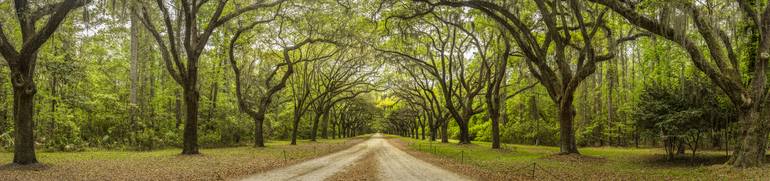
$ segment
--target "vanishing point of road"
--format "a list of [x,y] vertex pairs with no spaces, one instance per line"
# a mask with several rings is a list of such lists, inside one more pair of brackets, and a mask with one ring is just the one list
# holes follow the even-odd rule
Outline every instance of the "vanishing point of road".
[[436,166],[418,159],[395,147],[385,140],[381,134],[375,134],[366,141],[358,144],[348,149],[290,166],[276,169],[265,172],[245,178],[244,180],[268,180],[272,181],[291,180],[323,180],[345,170],[350,167],[355,166],[357,162],[369,154],[374,154],[378,170],[377,177],[372,179],[388,181],[391,180],[397,181],[426,180],[449,180],[454,181],[469,180],[469,178]]

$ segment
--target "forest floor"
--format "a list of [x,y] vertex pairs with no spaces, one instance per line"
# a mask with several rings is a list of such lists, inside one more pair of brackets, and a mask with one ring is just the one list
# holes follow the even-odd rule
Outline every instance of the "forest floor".
[[[266,148],[256,148],[249,146],[223,148],[201,149],[201,155],[187,156],[180,155],[181,149],[167,149],[151,151],[95,151],[73,152],[38,152],[38,160],[42,162],[42,165],[20,167],[8,164],[0,166],[0,180],[217,180],[234,179],[272,169],[297,163],[346,149],[365,140],[369,136],[362,136],[348,139],[320,140],[318,142],[302,141],[293,146],[287,141],[269,141]],[[0,152],[0,163],[11,163],[14,153]]]
[[469,145],[459,145],[453,140],[448,144],[402,137],[391,136],[390,141],[410,154],[426,161],[450,170],[470,176],[478,180],[761,180],[770,179],[770,164],[759,168],[735,169],[722,164],[728,159],[724,151],[699,151],[694,159],[689,151],[687,155],[672,161],[667,161],[664,156],[665,152],[662,148],[629,148],[599,147],[579,148],[583,156],[571,155],[557,155],[559,147],[503,144],[503,149],[492,150],[489,142],[475,142]]

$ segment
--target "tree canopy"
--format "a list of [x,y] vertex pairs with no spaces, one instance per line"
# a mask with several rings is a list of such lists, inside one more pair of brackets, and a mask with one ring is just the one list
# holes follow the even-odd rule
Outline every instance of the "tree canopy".
[[246,145],[261,147],[271,140],[290,140],[293,145],[300,139],[337,138],[379,132],[445,142],[456,138],[461,145],[490,140],[492,149],[501,149],[501,143],[511,143],[559,146],[559,154],[580,154],[580,146],[664,147],[671,158],[689,148],[694,153],[703,147],[733,151],[727,164],[737,167],[762,166],[768,145],[768,62],[770,55],[770,6],[766,1],[728,0],[677,1],[565,0],[241,0],[228,0],[5,0],[0,5],[0,56],[0,148],[14,151],[14,164],[37,164],[36,150],[78,151],[90,148],[147,150],[179,146],[184,154],[199,154],[199,147]]

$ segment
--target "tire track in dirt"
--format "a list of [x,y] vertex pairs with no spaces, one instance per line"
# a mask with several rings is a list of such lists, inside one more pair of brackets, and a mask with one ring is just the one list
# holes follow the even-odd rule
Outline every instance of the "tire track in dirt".
[[285,180],[322,180],[331,176],[349,166],[364,156],[364,155],[371,150],[369,149],[372,138],[351,148],[325,156],[290,166],[276,169],[259,174],[243,179],[246,181],[257,181],[268,180],[272,181]]
[[379,180],[391,181],[432,180],[448,180],[455,181],[470,180],[469,178],[441,168],[416,158],[397,148],[383,138],[382,134],[376,134],[368,140],[349,149],[287,167],[273,170],[249,177],[243,180],[268,180],[272,181],[287,180]]
[[377,158],[375,152],[369,152],[360,160],[356,164],[351,166],[329,178],[326,179],[326,181],[348,181],[352,180],[361,181],[373,181],[377,180],[378,169],[378,165]]
[[415,180],[450,181],[457,181],[470,180],[469,178],[444,169],[431,164],[414,157],[392,145],[392,144],[385,140],[381,139],[383,149],[379,149],[377,153],[380,171],[379,178],[382,180],[392,180],[396,181]]

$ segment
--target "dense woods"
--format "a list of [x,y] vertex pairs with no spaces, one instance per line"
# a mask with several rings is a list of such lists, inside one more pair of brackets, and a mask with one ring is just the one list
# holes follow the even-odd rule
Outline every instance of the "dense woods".
[[762,166],[768,146],[768,62],[770,55],[770,5],[765,1],[731,0],[668,1],[664,0],[238,0],[0,0],[0,73],[0,150],[14,151],[13,164],[37,164],[36,151],[73,152],[91,149],[144,150],[179,147],[183,154],[200,154],[199,147],[264,146],[272,140],[306,140],[333,139],[379,132],[447,143],[455,139],[461,144],[471,144],[475,141],[491,142],[491,149],[501,149],[504,143],[559,146],[559,154],[579,155],[581,147],[648,147],[664,149],[669,160],[702,150],[723,150],[731,155],[726,164],[741,168]]

